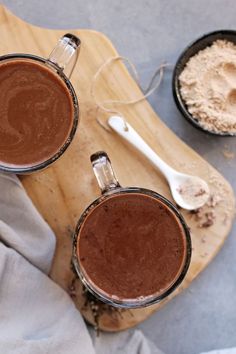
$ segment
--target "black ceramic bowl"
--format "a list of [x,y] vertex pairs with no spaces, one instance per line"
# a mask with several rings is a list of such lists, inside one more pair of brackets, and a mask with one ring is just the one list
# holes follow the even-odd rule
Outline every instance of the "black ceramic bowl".
[[175,66],[173,74],[172,83],[172,89],[174,98],[177,106],[180,111],[187,120],[193,125],[199,129],[213,135],[224,136],[231,136],[236,135],[236,133],[223,132],[221,133],[213,131],[208,130],[204,128],[199,124],[197,119],[193,118],[193,117],[189,112],[185,103],[181,96],[180,89],[179,77],[189,59],[200,51],[204,49],[218,39],[223,39],[227,40],[236,44],[236,31],[232,30],[218,30],[204,35],[187,46],[178,59]]

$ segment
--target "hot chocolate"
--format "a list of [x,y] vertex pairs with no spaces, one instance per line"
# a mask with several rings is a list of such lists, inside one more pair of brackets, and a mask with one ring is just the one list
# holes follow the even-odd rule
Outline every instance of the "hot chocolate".
[[47,160],[56,154],[64,144],[68,138],[73,124],[73,102],[68,89],[66,85],[60,77],[49,68],[44,65],[32,60],[22,59],[9,60],[0,62],[0,164],[12,166],[30,166],[38,164]]
[[155,295],[161,295],[176,281],[184,267],[187,249],[185,233],[181,223],[173,211],[161,201],[147,195],[139,193],[124,193],[110,196],[92,209],[85,218],[79,232],[77,246],[77,253],[82,271],[97,288],[105,294],[121,299],[133,299]]

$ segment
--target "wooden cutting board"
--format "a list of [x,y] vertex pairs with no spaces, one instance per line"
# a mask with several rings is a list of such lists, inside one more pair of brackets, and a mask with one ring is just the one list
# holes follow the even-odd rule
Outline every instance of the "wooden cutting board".
[[[91,81],[98,68],[107,59],[118,54],[112,44],[103,34],[89,30],[75,30],[71,32],[81,37],[82,45],[79,59],[72,77],[72,82],[79,98],[80,106],[80,124],[74,140],[70,147],[61,159],[45,171],[32,175],[22,177],[22,181],[28,193],[38,209],[53,229],[57,238],[57,248],[50,276],[67,291],[71,287],[71,283],[74,276],[70,266],[71,254],[71,234],[81,213],[88,204],[99,195],[99,190],[90,165],[89,156],[97,150],[105,150],[109,154],[120,183],[124,186],[140,186],[152,189],[172,200],[169,189],[164,177],[158,172],[138,153],[114,134],[106,131],[99,126],[96,121],[96,108],[90,94]],[[166,162],[178,170],[188,173],[195,174],[205,179],[210,185],[212,196],[210,203],[199,212],[195,214],[182,212],[191,230],[193,245],[193,253],[191,265],[187,275],[181,286],[167,299],[161,303],[147,308],[128,311],[117,312],[106,306],[102,307],[99,319],[100,328],[107,331],[116,331],[131,327],[144,320],[190,284],[193,280],[209,263],[220,249],[230,231],[234,215],[234,196],[231,188],[224,178],[196,153],[172,133],[155,113],[148,102],[144,101],[138,104],[130,106],[120,106],[119,110],[124,114],[128,121]],[[25,52],[47,57],[59,38],[68,31],[51,30],[34,27],[17,18],[0,6],[0,30],[1,36],[0,49],[1,55],[12,52]],[[142,94],[123,64],[119,62],[112,65],[104,73],[99,81],[97,91],[101,100],[112,99],[132,99]],[[85,305],[85,299],[80,282],[76,281],[71,292],[73,298],[87,320],[92,323],[94,322],[91,306]]]

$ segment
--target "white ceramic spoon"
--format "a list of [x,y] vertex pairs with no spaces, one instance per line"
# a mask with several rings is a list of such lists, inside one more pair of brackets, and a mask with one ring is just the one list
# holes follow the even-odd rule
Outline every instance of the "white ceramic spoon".
[[[172,195],[176,203],[181,207],[188,210],[193,210],[199,208],[205,204],[209,197],[209,189],[208,185],[205,181],[198,177],[185,174],[179,172],[175,170],[162,160],[127,122],[125,122],[123,118],[119,116],[111,116],[108,120],[109,126],[117,133],[130,143],[138,150],[150,160],[154,166],[158,168],[163,174],[167,180],[169,184]],[[125,130],[125,123],[127,128]]]

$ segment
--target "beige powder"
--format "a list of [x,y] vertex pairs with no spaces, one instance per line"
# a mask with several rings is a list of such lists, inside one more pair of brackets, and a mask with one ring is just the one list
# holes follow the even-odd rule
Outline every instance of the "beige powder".
[[195,206],[196,205],[203,205],[208,201],[209,197],[209,192],[208,187],[204,181],[200,179],[194,179],[190,178],[185,180],[185,182],[181,184],[177,191],[178,191],[182,198],[185,203],[191,205]]
[[196,119],[203,128],[220,133],[224,132],[228,132],[232,134],[236,134],[236,46],[231,42],[224,40],[217,40],[209,47],[205,48],[189,59],[179,78],[181,95],[185,102],[191,115]]

